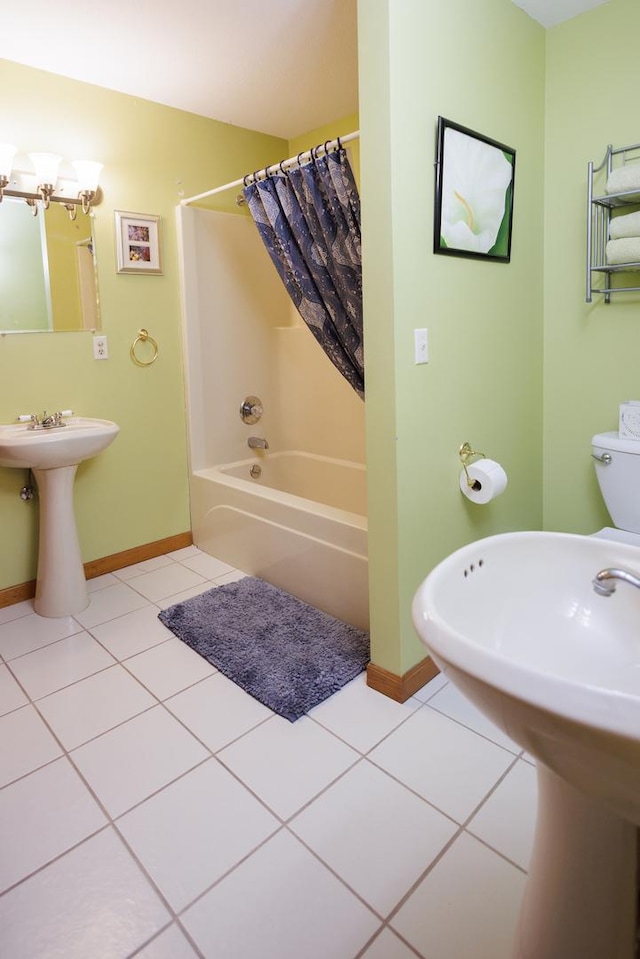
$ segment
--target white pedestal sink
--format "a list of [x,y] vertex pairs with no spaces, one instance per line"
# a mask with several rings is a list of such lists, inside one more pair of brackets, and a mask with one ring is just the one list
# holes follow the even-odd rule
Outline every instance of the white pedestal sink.
[[636,861],[637,829],[640,824],[640,590],[621,582],[613,596],[596,595],[591,582],[600,569],[615,567],[640,573],[640,548],[595,538],[556,533],[525,532],[499,535],[473,543],[451,555],[432,571],[416,593],[413,605],[414,625],[438,665],[478,708],[538,760],[539,799],[535,843],[513,955],[514,959],[633,959],[638,894]]
[[117,424],[107,420],[73,417],[61,427],[30,429],[24,424],[0,426],[0,467],[31,469],[37,481],[40,503],[39,546],[35,606],[36,613],[46,617],[59,617],[72,615],[87,607],[89,602],[73,506],[73,485],[78,463],[96,455],[112,443],[119,431]]

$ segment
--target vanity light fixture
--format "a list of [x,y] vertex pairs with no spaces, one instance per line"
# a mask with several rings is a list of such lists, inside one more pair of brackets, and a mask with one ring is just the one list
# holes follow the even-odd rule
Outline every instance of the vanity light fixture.
[[39,152],[29,153],[28,157],[35,171],[29,172],[14,167],[14,158],[18,150],[15,146],[0,142],[0,203],[3,195],[22,198],[30,205],[36,216],[38,208],[37,200],[40,200],[44,209],[48,209],[51,202],[61,203],[68,212],[71,219],[75,221],[78,206],[85,215],[101,200],[98,181],[103,165],[94,161],[78,160],[72,162],[78,180],[60,177],[58,172],[62,157],[56,154]]

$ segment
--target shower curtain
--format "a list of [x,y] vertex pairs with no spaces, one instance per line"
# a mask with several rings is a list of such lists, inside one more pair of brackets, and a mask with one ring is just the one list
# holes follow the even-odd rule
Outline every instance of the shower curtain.
[[345,149],[340,148],[319,158],[313,153],[311,161],[245,185],[244,195],[261,237],[295,306],[314,336],[336,367],[364,400],[364,387],[360,209],[359,195]]

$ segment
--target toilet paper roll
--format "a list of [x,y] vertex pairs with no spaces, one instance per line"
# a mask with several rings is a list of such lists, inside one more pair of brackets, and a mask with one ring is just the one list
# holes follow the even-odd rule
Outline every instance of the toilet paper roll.
[[507,485],[507,475],[500,464],[492,460],[484,458],[467,467],[469,478],[473,482],[473,486],[468,485],[466,473],[463,468],[460,474],[460,488],[463,494],[471,501],[481,505],[489,502],[502,493]]

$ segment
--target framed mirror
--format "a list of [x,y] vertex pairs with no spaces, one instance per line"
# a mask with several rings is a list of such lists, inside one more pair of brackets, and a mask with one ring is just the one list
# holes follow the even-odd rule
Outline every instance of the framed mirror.
[[47,211],[39,208],[37,217],[33,215],[31,207],[22,199],[5,196],[0,206],[0,333],[33,332],[64,332],[100,329],[99,299],[93,216],[79,213],[73,222],[62,204],[52,203]]

